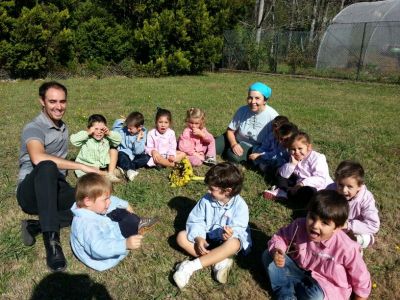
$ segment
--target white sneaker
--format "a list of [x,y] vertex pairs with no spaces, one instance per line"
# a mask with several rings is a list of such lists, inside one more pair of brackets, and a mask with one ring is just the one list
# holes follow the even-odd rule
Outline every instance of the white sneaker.
[[176,266],[176,271],[173,276],[173,278],[176,284],[179,288],[179,289],[183,289],[188,283],[190,278],[193,273],[193,271],[191,267],[191,261],[187,260],[186,260]]
[[233,264],[233,259],[229,258],[227,258],[218,263],[213,266],[213,271],[215,279],[219,282],[219,283],[224,284],[226,283],[228,279],[228,275],[231,268]]
[[131,170],[127,170],[126,174],[127,178],[131,181],[133,181],[135,177],[139,174],[139,172],[129,169]]
[[124,170],[122,168],[117,166],[114,170],[113,173],[116,177],[124,179],[123,178],[126,176]]
[[106,176],[112,183],[120,183],[121,181],[121,179],[117,177],[113,174],[111,173],[107,173]]
[[215,157],[209,156],[211,157],[207,157],[203,162],[203,164],[210,166],[216,165],[217,163],[217,161]]
[[266,199],[271,200],[275,200],[278,198],[282,198],[287,199],[287,192],[275,186],[274,186],[269,189],[270,190],[265,190],[263,193],[263,197]]

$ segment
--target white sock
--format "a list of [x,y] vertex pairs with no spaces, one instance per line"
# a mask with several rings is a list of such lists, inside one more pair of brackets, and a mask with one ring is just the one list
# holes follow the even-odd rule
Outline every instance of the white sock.
[[193,272],[194,272],[203,268],[202,264],[201,263],[199,258],[197,258],[191,261],[191,265]]

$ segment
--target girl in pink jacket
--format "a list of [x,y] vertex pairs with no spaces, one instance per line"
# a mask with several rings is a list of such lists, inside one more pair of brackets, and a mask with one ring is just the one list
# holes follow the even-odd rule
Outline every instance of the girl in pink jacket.
[[179,138],[178,149],[186,154],[193,166],[199,166],[204,163],[205,164],[212,165],[216,164],[216,150],[214,137],[209,133],[205,127],[205,114],[200,108],[191,108],[187,111],[186,122],[187,126]]
[[371,192],[369,191],[364,183],[364,170],[360,163],[346,159],[339,164],[335,172],[335,183],[330,185],[328,189],[335,189],[347,199],[350,207],[348,219],[344,227],[350,237],[355,240],[364,248],[374,243],[374,235],[378,232],[380,225],[380,221],[374,198]]

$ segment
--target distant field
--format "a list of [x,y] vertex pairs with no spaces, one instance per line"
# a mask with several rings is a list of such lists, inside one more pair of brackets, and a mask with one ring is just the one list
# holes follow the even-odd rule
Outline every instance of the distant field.
[[[153,128],[156,106],[170,109],[173,114],[175,132],[180,135],[184,127],[185,110],[194,106],[203,108],[207,115],[207,128],[216,136],[224,131],[237,108],[245,103],[247,86],[256,80],[269,84],[273,91],[270,105],[310,134],[315,148],[327,156],[331,174],[342,159],[355,159],[361,162],[366,171],[366,183],[376,198],[382,224],[375,245],[363,253],[372,276],[373,288],[371,299],[395,299],[400,293],[400,192],[400,136],[399,132],[400,100],[400,87],[396,85],[384,85],[249,74],[207,74],[203,76],[188,76],[153,79],[141,78],[73,79],[62,81],[69,88],[68,109],[65,119],[71,134],[86,127],[86,118],[92,113],[103,113],[110,124],[121,115],[137,110],[144,114],[146,128]],[[93,271],[81,264],[73,255],[69,246],[69,229],[62,231],[62,242],[68,261],[67,273],[53,275],[46,269],[44,248],[41,236],[34,247],[25,247],[20,240],[20,220],[28,217],[18,207],[15,196],[20,133],[24,124],[39,113],[37,90],[42,81],[19,81],[15,82],[0,82],[0,155],[2,166],[0,170],[0,299],[203,299],[269,299],[265,274],[261,266],[260,257],[268,239],[277,229],[291,221],[292,211],[281,204],[264,200],[260,193],[269,185],[257,172],[245,170],[245,182],[242,195],[250,207],[250,224],[255,245],[252,254],[246,258],[238,257],[226,285],[219,285],[211,277],[211,270],[207,269],[197,272],[191,279],[187,288],[181,292],[172,282],[172,271],[175,264],[187,256],[176,248],[175,233],[183,228],[189,211],[207,189],[202,183],[192,183],[182,188],[170,188],[167,180],[168,170],[142,170],[134,182],[116,185],[115,194],[128,200],[140,216],[158,215],[162,221],[154,230],[146,235],[142,249],[133,252],[115,268],[102,273]],[[78,150],[71,145],[69,158],[74,158]],[[206,167],[194,170],[199,175],[205,175]],[[71,171],[69,182],[76,184]]]

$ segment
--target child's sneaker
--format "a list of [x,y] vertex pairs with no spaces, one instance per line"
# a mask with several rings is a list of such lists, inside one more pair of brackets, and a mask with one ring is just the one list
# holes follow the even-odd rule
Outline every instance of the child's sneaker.
[[134,170],[130,169],[131,170],[127,170],[126,174],[127,178],[131,181],[133,181],[135,177],[140,173]]
[[217,281],[222,284],[224,284],[226,283],[228,279],[228,275],[231,268],[233,264],[233,259],[229,258],[227,258],[218,263],[213,266],[213,273],[216,280]]
[[113,174],[117,177],[122,179],[126,176],[124,170],[120,167],[117,166],[113,171]]
[[206,158],[203,162],[203,164],[210,166],[216,165],[217,163],[216,158],[211,156],[210,157],[206,157]]
[[269,189],[264,191],[263,193],[263,197],[266,199],[271,200],[275,200],[278,198],[282,198],[287,199],[287,193],[283,190],[274,186],[273,186]]
[[152,218],[148,218],[144,217],[145,218],[140,218],[139,224],[138,227],[138,234],[144,235],[143,234],[151,229],[159,220],[157,217]]
[[120,183],[121,181],[121,179],[116,176],[112,173],[107,173],[106,176],[112,183]]
[[191,265],[191,261],[187,260],[186,260],[176,266],[176,272],[174,273],[173,278],[176,284],[179,288],[179,289],[183,289],[188,283],[191,276],[192,276],[193,272]]

